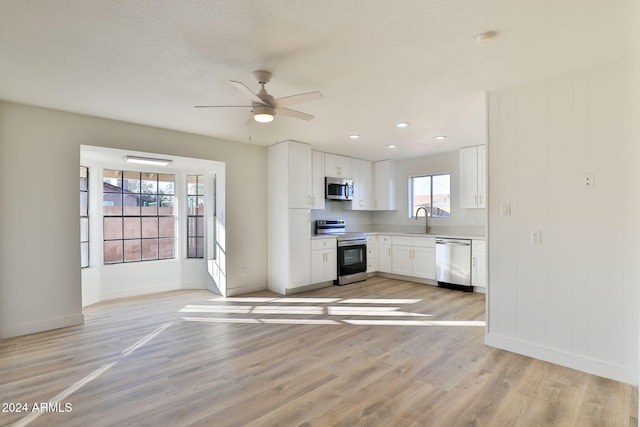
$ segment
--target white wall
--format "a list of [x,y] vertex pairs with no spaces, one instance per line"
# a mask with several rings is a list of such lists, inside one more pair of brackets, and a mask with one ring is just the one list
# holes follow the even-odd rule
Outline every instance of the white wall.
[[80,162],[80,145],[84,144],[222,161],[226,164],[226,180],[227,195],[225,203],[227,277],[226,282],[227,296],[266,288],[266,187],[266,147],[218,140],[206,137],[5,102],[0,102],[0,192],[2,196],[0,231],[0,339],[75,324],[82,323],[79,257],[78,170]]
[[[489,229],[488,344],[633,384],[638,382],[638,355],[640,283],[638,264],[640,257],[640,193],[638,189],[640,165],[640,54],[590,68],[489,93]],[[584,189],[581,180],[584,173],[593,173],[596,180],[592,189]],[[542,244],[530,244],[530,231],[542,232]],[[511,216],[500,216],[502,204],[511,204]]]

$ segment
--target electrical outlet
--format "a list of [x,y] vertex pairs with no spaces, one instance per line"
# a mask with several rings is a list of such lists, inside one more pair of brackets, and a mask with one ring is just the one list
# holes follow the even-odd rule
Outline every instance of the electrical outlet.
[[592,173],[584,173],[581,178],[582,186],[582,188],[586,190],[590,190],[593,188],[594,184],[594,174]]
[[541,242],[541,231],[531,231],[530,234],[530,243],[533,244],[540,244]]
[[243,276],[247,274],[247,267],[242,267],[241,269],[241,273]]

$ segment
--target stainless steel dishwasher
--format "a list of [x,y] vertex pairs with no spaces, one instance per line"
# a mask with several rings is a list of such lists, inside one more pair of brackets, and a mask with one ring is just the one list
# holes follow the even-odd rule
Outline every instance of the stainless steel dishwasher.
[[436,278],[439,286],[468,291],[472,291],[471,280],[471,240],[464,239],[436,238]]

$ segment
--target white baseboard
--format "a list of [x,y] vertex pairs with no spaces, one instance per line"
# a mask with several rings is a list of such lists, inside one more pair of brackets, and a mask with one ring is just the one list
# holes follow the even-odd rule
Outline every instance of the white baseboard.
[[638,370],[601,361],[536,345],[515,340],[493,334],[487,333],[485,336],[485,344],[494,347],[534,358],[591,374],[633,385],[638,385],[639,374]]
[[25,335],[57,329],[72,326],[80,325],[84,324],[84,316],[81,312],[76,314],[43,319],[32,322],[0,327],[0,339],[15,337]]
[[136,296],[153,293],[182,289],[182,284],[179,282],[171,282],[158,285],[142,286],[140,287],[124,289],[112,291],[101,292],[100,301]]

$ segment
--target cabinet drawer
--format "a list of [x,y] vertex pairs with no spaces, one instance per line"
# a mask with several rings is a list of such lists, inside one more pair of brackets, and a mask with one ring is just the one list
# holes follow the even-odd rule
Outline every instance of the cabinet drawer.
[[472,240],[472,247],[473,251],[486,251],[486,241],[484,240]]
[[313,250],[328,249],[336,248],[337,246],[337,240],[334,238],[325,238],[321,239],[312,239],[311,242],[311,249]]
[[435,248],[435,238],[431,237],[413,237],[413,246],[417,247],[434,248]]
[[379,235],[381,236],[377,236],[378,240],[378,243],[383,244],[391,244],[391,236],[385,235]]
[[367,245],[375,245],[377,242],[376,236],[371,236],[367,235],[366,239],[367,241]]
[[413,244],[413,238],[409,236],[392,236],[392,243],[393,245],[412,246]]

